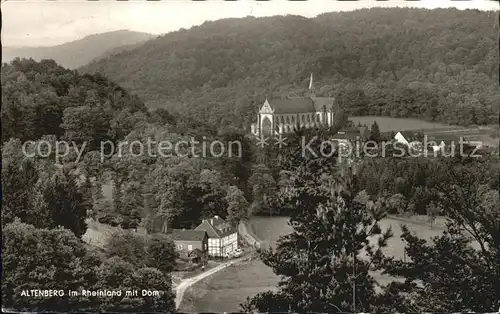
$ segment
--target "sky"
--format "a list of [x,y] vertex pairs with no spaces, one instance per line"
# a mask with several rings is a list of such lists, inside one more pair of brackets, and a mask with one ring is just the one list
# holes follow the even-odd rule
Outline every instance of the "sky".
[[452,1],[448,0],[394,1],[377,1],[373,0],[349,1],[321,0],[298,1],[274,0],[267,2],[259,2],[252,0],[242,0],[229,2],[218,0],[210,0],[202,2],[194,2],[187,0],[168,0],[149,2],[138,0],[118,2],[113,0],[89,1],[80,0],[76,1],[68,0],[51,1],[43,0],[2,0],[2,46],[52,46],[79,39],[92,34],[124,29],[155,34],[161,34],[202,24],[204,21],[251,16],[257,17],[290,14],[314,17],[324,12],[345,11],[373,7],[416,7],[433,9],[439,7],[455,7],[459,9],[475,8],[482,10],[499,10],[498,2],[489,0]]

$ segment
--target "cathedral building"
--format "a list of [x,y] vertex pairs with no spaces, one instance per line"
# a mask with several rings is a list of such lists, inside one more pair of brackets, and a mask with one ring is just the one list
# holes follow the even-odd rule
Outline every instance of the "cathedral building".
[[313,77],[311,73],[308,93],[308,97],[290,97],[283,99],[276,99],[268,100],[267,98],[257,114],[257,122],[251,125],[251,131],[255,136],[282,134],[293,132],[299,126],[305,128],[312,128],[321,125],[332,126],[335,112],[335,99],[331,97],[316,97],[313,85]]

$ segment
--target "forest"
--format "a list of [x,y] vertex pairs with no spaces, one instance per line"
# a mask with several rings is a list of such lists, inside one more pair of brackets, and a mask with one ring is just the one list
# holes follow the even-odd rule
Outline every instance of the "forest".
[[[411,313],[434,312],[494,312],[500,307],[500,220],[498,182],[498,156],[483,155],[484,159],[469,156],[457,158],[380,158],[373,160],[365,158],[358,169],[338,164],[335,155],[303,156],[298,136],[278,160],[283,189],[274,192],[268,190],[280,207],[288,209],[290,232],[279,238],[275,247],[261,251],[260,258],[280,279],[276,287],[249,297],[240,305],[244,312],[302,313],[311,312],[343,313],[348,312],[380,313],[397,312]],[[405,258],[391,256],[392,247],[387,242],[394,235],[392,227],[381,229],[382,221],[388,215],[404,215],[405,211],[424,212],[426,207],[429,218],[446,217],[446,222],[441,233],[428,240],[418,236],[403,223],[400,240],[405,247]],[[330,136],[327,132],[315,131],[318,137],[312,145],[319,148],[323,140]],[[379,273],[392,276],[388,283],[380,283]]]
[[[14,217],[23,217],[33,223],[42,221],[25,211],[39,200],[33,199],[34,191],[41,188],[39,180],[46,179],[42,173],[55,171],[55,166],[61,166],[64,171],[80,178],[90,195],[91,216],[100,221],[126,228],[136,227],[144,219],[151,221],[158,216],[167,217],[174,227],[190,227],[201,222],[201,219],[216,214],[226,217],[226,210],[235,197],[239,201],[250,175],[250,143],[242,133],[218,133],[183,116],[176,116],[163,109],[148,111],[140,99],[99,75],[81,75],[74,71],[64,69],[51,60],[36,61],[24,59],[17,59],[2,67],[2,96],[4,101],[2,108],[2,140],[5,144],[3,152],[6,160],[13,160],[12,169],[4,162],[3,179],[11,184],[4,186],[4,204],[15,213],[4,211],[5,221],[13,221]],[[157,158],[150,156],[134,156],[130,150],[119,157],[117,153],[101,161],[101,143],[108,141],[116,143],[120,141],[168,141],[175,144],[180,141],[191,143],[191,138],[208,141],[217,139],[225,141],[238,140],[244,143],[242,157],[202,158],[184,158],[180,156],[169,158]],[[22,145],[27,141],[54,143],[48,158],[28,158],[22,154]],[[55,157],[55,143],[59,140],[81,144],[86,143],[81,160],[76,160],[74,149],[61,160]],[[113,182],[113,201],[105,200],[100,187],[107,182]],[[202,147],[183,147],[185,152],[199,153]],[[79,226],[78,235],[85,231],[84,226]],[[22,162],[27,158],[29,167],[24,167]],[[18,171],[27,172],[25,177],[19,175]]]
[[163,107],[212,125],[225,125],[247,130],[255,118],[254,114],[266,97],[281,97],[301,95],[307,87],[309,75],[313,72],[317,95],[334,95],[341,107],[350,115],[375,115],[414,118],[465,126],[491,124],[497,124],[500,93],[498,86],[498,18],[496,13],[472,10],[440,9],[435,10],[400,8],[384,9],[377,8],[345,12],[326,13],[310,19],[299,16],[278,16],[261,18],[225,19],[166,34],[137,48],[90,64],[79,69],[85,73],[99,72],[141,97],[149,108]]
[[[51,60],[34,61],[17,59],[2,66],[2,264],[2,298],[4,307],[20,310],[66,312],[71,309],[85,312],[94,311],[170,311],[175,309],[170,273],[177,257],[173,244],[168,238],[155,235],[138,237],[126,231],[129,216],[134,217],[135,211],[112,211],[115,207],[103,200],[101,187],[104,173],[114,168],[100,163],[97,149],[104,140],[119,141],[141,124],[154,123],[142,101],[99,75],[82,75],[63,68]],[[124,225],[125,232],[115,232],[104,250],[82,241],[82,235],[86,234],[88,218],[98,219],[97,209],[103,215],[112,215]],[[26,141],[54,143],[59,140],[87,144],[83,159],[77,162],[73,150],[65,158],[57,160],[54,153],[55,145],[43,156],[28,157],[33,147],[22,148]],[[67,297],[67,291],[96,290],[130,290],[133,289],[151,289],[161,291],[161,296],[131,299],[123,295],[107,299],[96,297]],[[26,298],[20,293],[30,289],[61,289],[66,292],[66,297]],[[171,122],[176,118],[161,113],[156,117],[163,117]],[[166,125],[166,119],[160,123]]]

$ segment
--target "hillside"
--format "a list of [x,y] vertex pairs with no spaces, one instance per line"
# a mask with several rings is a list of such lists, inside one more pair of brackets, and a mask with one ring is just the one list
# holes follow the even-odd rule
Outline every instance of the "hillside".
[[207,22],[200,26],[167,34],[129,51],[89,64],[80,70],[87,72],[100,72],[139,95],[151,107],[164,107],[181,112],[212,124],[245,127],[254,119],[255,111],[266,96],[299,95],[307,86],[310,73],[314,73],[317,94],[332,94],[350,115],[380,115],[398,117],[409,117],[460,125],[497,123],[500,98],[498,83],[498,14],[473,10],[439,9],[435,10],[394,8],[390,9],[377,8],[346,12],[324,14],[312,19],[296,16],[280,16],[261,18],[226,19],[213,22]]
[[63,68],[52,60],[43,60],[39,62],[29,59],[17,59],[2,65],[1,71],[2,81],[2,105],[1,109],[2,123],[2,143],[14,138],[24,141],[36,140],[48,135],[54,136],[59,139],[74,140],[79,143],[86,142],[89,149],[97,148],[101,140],[121,140],[140,124],[144,130],[145,124],[156,123],[164,127],[168,126],[169,132],[205,136],[215,134],[215,130],[193,118],[171,114],[165,109],[149,112],[141,99],[100,75],[82,75],[76,71]]
[[113,53],[118,53],[124,50],[134,48],[138,44],[155,37],[150,34],[125,30],[115,31],[87,36],[79,40],[55,46],[43,47],[2,47],[2,62],[9,62],[17,57],[24,58],[32,58],[37,61],[44,59],[52,59],[64,67],[73,69],[84,65],[101,56],[108,56]]
[[121,139],[130,132],[138,121],[145,121],[148,117],[148,112],[142,101],[137,96],[131,95],[122,88],[99,75],[81,75],[75,71],[66,69],[58,65],[52,60],[45,60],[38,62],[27,59],[13,60],[10,64],[3,64],[1,69],[2,83],[2,143],[12,138],[17,138],[22,141],[35,140],[47,135],[51,135],[80,143],[85,141],[94,148],[98,146],[99,141],[105,139]]

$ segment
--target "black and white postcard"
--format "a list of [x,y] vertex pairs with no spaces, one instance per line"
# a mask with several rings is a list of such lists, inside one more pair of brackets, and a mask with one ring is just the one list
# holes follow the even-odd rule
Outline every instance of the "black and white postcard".
[[499,127],[500,95],[499,72],[499,2],[486,0],[462,1],[346,1],[324,0],[294,1],[215,0],[111,1],[10,1],[2,1],[1,136],[2,152],[2,313],[500,313],[500,272]]

